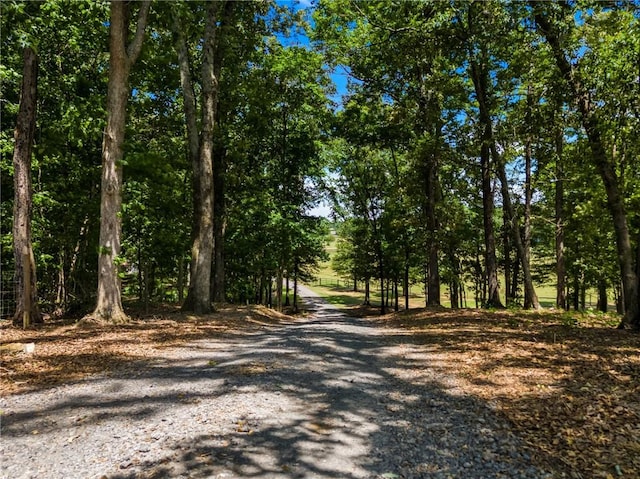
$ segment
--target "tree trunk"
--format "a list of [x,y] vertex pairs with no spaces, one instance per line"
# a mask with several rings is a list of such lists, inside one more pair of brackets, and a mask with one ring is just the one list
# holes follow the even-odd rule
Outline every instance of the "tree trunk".
[[405,252],[405,257],[404,280],[404,294],[405,310],[409,309],[410,286],[409,281],[409,268],[408,259],[407,255],[408,255],[407,249]]
[[179,259],[178,266],[177,290],[178,295],[177,297],[180,304],[182,303],[184,294],[184,282],[185,270],[184,266],[185,262],[184,256],[185,255],[181,254]]
[[556,290],[556,307],[559,309],[566,309],[567,305],[566,290],[566,269],[564,253],[564,181],[563,158],[563,147],[564,141],[562,128],[558,126],[555,139],[556,161],[555,173],[556,178],[555,189],[555,240],[556,274],[557,279]]
[[298,285],[298,264],[296,263],[294,267],[294,276],[293,297],[293,306],[294,312],[298,312],[298,297],[297,293]]
[[398,286],[399,281],[397,277],[396,277],[394,281],[394,311],[399,311],[399,284]]
[[503,204],[506,209],[511,226],[512,234],[522,269],[524,278],[525,299],[524,306],[525,309],[540,309],[540,305],[533,284],[529,261],[527,259],[527,253],[525,245],[521,237],[518,222],[510,198],[508,183],[505,170],[504,163],[499,156],[495,144],[491,147],[502,188]]
[[[429,270],[427,292],[427,306],[440,306],[441,302],[440,293],[439,258],[438,237],[437,239],[438,225],[436,210],[437,198],[437,154],[434,154],[432,158],[427,161],[426,181],[427,211],[427,228],[429,236],[428,251]],[[437,151],[440,148],[436,147]]]
[[43,322],[42,316],[37,303],[37,286],[35,261],[33,253],[31,238],[32,190],[31,171],[31,158],[36,125],[37,103],[37,84],[38,66],[37,55],[31,47],[25,47],[23,54],[23,74],[19,110],[14,134],[15,144],[13,156],[14,176],[13,246],[15,262],[16,308],[13,320],[14,324],[18,325]]
[[640,329],[640,301],[638,276],[634,267],[634,254],[632,249],[626,213],[620,184],[612,161],[607,155],[602,143],[600,130],[594,109],[596,108],[590,99],[590,94],[581,83],[561,46],[556,27],[544,16],[536,14],[535,19],[552,50],[559,70],[570,88],[574,100],[577,104],[581,117],[582,125],[587,135],[594,163],[603,181],[607,195],[607,205],[612,218],[616,237],[616,242],[620,272],[623,286],[625,309],[625,314],[619,328]]
[[[180,82],[182,93],[187,137],[188,155],[192,170],[192,201],[193,213],[191,235],[191,242],[195,241],[199,234],[201,210],[201,199],[200,195],[201,187],[200,165],[199,160],[200,142],[197,124],[197,110],[195,93],[193,87],[187,43],[183,33],[184,28],[179,15],[175,15],[173,25],[174,34],[176,39],[176,46],[180,76]],[[193,260],[190,264],[190,279],[194,274],[195,263]],[[181,294],[181,304],[183,294]]]
[[597,309],[605,314],[607,312],[608,308],[607,285],[605,279],[599,279],[598,284],[598,298]]
[[462,308],[462,298],[459,292],[459,288],[461,283],[460,276],[460,264],[458,259],[452,246],[449,252],[449,256],[452,266],[453,278],[451,286],[451,308],[453,309]]
[[438,169],[440,161],[440,154],[442,130],[440,118],[440,107],[432,91],[428,89],[424,80],[429,72],[424,72],[420,75],[421,81],[421,94],[419,99],[418,106],[421,111],[421,117],[425,125],[424,134],[436,139],[433,147],[423,152],[424,176],[425,211],[426,218],[428,273],[426,285],[426,306],[437,306],[441,305],[440,288],[438,230],[439,224],[437,216],[438,192]]
[[213,166],[214,144],[214,134],[216,126],[216,115],[219,97],[219,81],[222,65],[222,55],[221,38],[225,30],[235,2],[226,2],[210,2],[208,5],[203,44],[202,83],[202,114],[197,173],[200,181],[194,187],[198,189],[199,199],[199,210],[195,212],[197,225],[192,229],[197,233],[194,239],[192,249],[191,279],[187,296],[182,309],[200,314],[211,312],[212,269],[214,254],[214,175]]
[[217,303],[223,303],[225,300],[225,237],[227,220],[226,217],[225,186],[225,161],[226,153],[223,148],[218,153],[215,157],[213,165],[214,169],[214,263],[213,286],[213,300]]
[[199,179],[194,188],[199,196],[199,207],[196,212],[193,230],[196,234],[193,241],[192,250],[191,276],[187,297],[182,307],[183,311],[192,311],[198,314],[205,314],[212,311],[211,296],[211,277],[214,241],[214,187],[213,170],[214,136],[219,89],[220,64],[216,62],[219,43],[217,34],[220,27],[218,23],[218,3],[212,2],[208,5],[203,44],[202,83],[202,116],[197,169],[195,176]]
[[505,303],[507,306],[514,302],[515,297],[515,293],[511,288],[511,270],[512,266],[511,259],[511,246],[510,241],[511,231],[510,224],[506,208],[503,208],[503,234],[504,256]]
[[386,314],[385,297],[384,275],[383,272],[382,266],[381,264],[380,271],[380,291],[381,295],[380,302],[380,314],[382,315]]
[[67,277],[65,273],[65,252],[63,247],[60,253],[60,264],[58,272],[58,282],[55,305],[57,310],[62,312],[67,301]]
[[493,142],[491,122],[486,93],[488,84],[486,69],[472,62],[471,67],[471,74],[479,106],[479,118],[482,129],[482,141],[480,154],[483,207],[483,215],[485,250],[485,265],[488,291],[484,307],[503,308],[500,298],[498,279],[498,270],[496,254],[495,237],[493,220],[494,200],[491,182],[490,153],[490,147]]
[[533,98],[531,85],[528,85],[527,92],[527,97],[526,126],[528,130],[525,148],[525,201],[523,219],[522,250],[522,254],[523,270],[525,278],[524,305],[524,309],[541,309],[534,288],[530,268],[531,220],[532,196],[533,192],[531,175],[532,165],[532,137],[531,130],[532,124],[531,115]]
[[284,306],[289,308],[290,304],[290,300],[289,296],[290,290],[290,279],[288,271],[286,276],[285,283],[286,281],[285,297],[285,301]]
[[574,277],[574,281],[573,302],[574,310],[577,311],[580,309],[580,281],[579,272],[576,272]]
[[[480,113],[480,124],[484,127],[482,149],[490,150],[494,165],[497,171],[501,185],[503,201],[503,206],[507,212],[507,217],[511,226],[512,236],[520,259],[524,277],[525,297],[529,302],[525,301],[525,308],[533,307],[535,309],[541,308],[534,288],[525,246],[521,237],[517,220],[511,201],[503,158],[498,153],[493,135],[487,92],[488,79],[486,69],[479,70],[475,64],[472,69]],[[495,257],[495,244],[492,249],[493,258],[487,257],[487,268],[489,276],[489,291],[488,306],[502,307],[497,289],[497,268]],[[481,152],[483,184],[483,191],[486,195],[490,191],[489,160],[484,158]],[[485,230],[488,224],[491,225],[491,234],[493,229],[492,216],[487,217],[487,206],[492,214],[493,207],[493,197],[490,202],[485,203]],[[495,289],[492,293],[494,280],[496,284]],[[485,151],[484,154],[488,155],[490,151]],[[491,271],[490,267],[496,269],[496,271]],[[487,249],[489,249],[489,242],[487,242]],[[485,237],[489,236],[486,231]],[[491,278],[495,275],[495,280]]]
[[92,318],[117,323],[126,321],[127,317],[122,308],[120,284],[118,273],[118,258],[120,253],[121,229],[122,182],[123,178],[122,167],[126,120],[126,109],[129,93],[128,83],[130,70],[140,53],[148,16],[150,1],[141,3],[134,40],[129,46],[126,45],[129,32],[129,4],[125,2],[111,1],[111,11],[109,45],[109,73],[107,97],[107,121],[104,133],[102,152],[101,208],[98,266],[98,284],[96,308],[91,315]]
[[370,306],[370,279],[366,277],[365,282],[365,295],[363,305],[368,306]]
[[283,307],[282,297],[283,281],[284,280],[282,267],[279,267],[277,272],[276,279],[276,308],[278,311],[282,311]]
[[518,285],[519,287],[520,267],[521,261],[519,252],[516,248],[516,257],[514,263],[513,262],[512,281],[511,289],[513,296],[514,300],[517,300],[519,291]]

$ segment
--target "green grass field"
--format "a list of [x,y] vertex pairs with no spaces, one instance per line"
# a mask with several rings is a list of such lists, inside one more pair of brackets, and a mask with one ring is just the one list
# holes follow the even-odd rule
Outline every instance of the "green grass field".
[[[352,292],[352,282],[338,276],[331,266],[331,260],[337,249],[336,243],[337,237],[332,234],[332,239],[326,248],[330,260],[320,263],[315,280],[306,285],[336,306],[343,307],[361,305],[364,300],[364,283],[358,284],[358,292]],[[536,285],[536,293],[543,309],[555,307],[556,293],[554,284]],[[416,308],[425,307],[424,289],[422,284],[411,285],[410,292],[410,308]],[[588,289],[585,304],[587,309],[595,309],[597,304],[597,291]],[[379,283],[373,282],[371,286],[370,299],[373,305],[380,305]],[[471,308],[475,307],[474,293],[473,288],[469,286],[466,290],[467,306]],[[449,293],[448,288],[442,287],[442,306],[450,307]],[[615,304],[613,298],[609,298],[609,311],[615,311]],[[401,310],[404,306],[403,293],[401,288],[399,301]]]

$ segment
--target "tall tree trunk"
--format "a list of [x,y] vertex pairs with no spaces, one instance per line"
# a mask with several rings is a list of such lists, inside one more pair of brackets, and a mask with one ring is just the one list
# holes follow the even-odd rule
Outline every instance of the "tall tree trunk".
[[220,148],[215,156],[213,163],[214,173],[214,244],[213,299],[215,303],[223,303],[225,300],[225,237],[227,220],[226,216],[225,185],[226,171],[225,173],[226,152],[224,148]]
[[[426,182],[427,210],[427,229],[429,233],[428,251],[429,271],[428,277],[427,296],[427,306],[441,306],[440,287],[439,262],[438,233],[438,225],[436,209],[438,188],[437,187],[437,161],[438,154],[434,154],[432,158],[427,161]],[[440,150],[438,145],[435,150]]]
[[380,305],[380,314],[382,315],[386,314],[385,295],[384,271],[382,262],[381,261],[379,270],[380,272],[380,278],[379,276],[380,284],[380,292],[381,296]]
[[513,264],[512,278],[512,282],[511,289],[514,299],[517,299],[518,295],[518,290],[520,274],[520,267],[521,261],[519,252],[516,248],[516,256],[515,260]]
[[608,308],[607,285],[605,280],[601,278],[598,281],[598,296],[597,309],[605,314],[607,312]]
[[[221,56],[220,38],[232,9],[233,2],[225,2],[221,5],[217,2],[212,2],[208,5],[203,46],[202,85],[202,114],[197,175],[200,179],[197,185],[200,205],[196,215],[197,226],[193,228],[197,233],[194,239],[192,249],[191,279],[187,296],[182,309],[200,314],[208,313],[212,310],[211,297],[211,277],[214,241],[214,186],[213,171],[214,133],[216,125],[216,116],[219,94],[219,81],[221,69]],[[217,15],[222,7],[222,16]]]
[[505,304],[508,306],[515,300],[515,291],[512,291],[511,286],[511,271],[512,267],[511,258],[511,246],[510,242],[511,232],[510,223],[506,208],[503,208],[503,234],[504,256]]
[[394,280],[393,286],[394,290],[394,311],[399,311],[399,285],[398,287],[399,280],[397,276]]
[[[525,307],[540,308],[537,296],[534,287],[525,249],[509,193],[509,187],[506,175],[504,161],[499,154],[493,136],[493,128],[490,113],[488,91],[488,73],[485,68],[481,68],[476,65],[472,65],[473,79],[480,112],[480,124],[484,127],[482,148],[489,150],[493,159],[494,166],[497,171],[501,185],[503,201],[503,206],[506,210],[511,227],[512,235],[520,259],[524,277],[525,298],[529,298],[530,304],[525,302]],[[486,188],[490,188],[490,184],[485,186],[485,181],[490,182],[490,178],[484,179],[489,176],[488,169],[489,169],[488,160],[484,160],[481,152],[481,160],[483,165],[483,192]],[[492,295],[492,280],[490,275],[489,280],[489,292],[488,305],[502,307],[498,296],[498,303],[494,304],[495,299]],[[492,226],[492,217],[486,218],[485,210],[485,228],[489,222]],[[487,258],[487,269],[489,274],[489,258]],[[493,199],[490,204],[492,213]],[[495,245],[492,252],[495,256]],[[489,154],[488,150],[483,154]],[[495,263],[495,257],[491,261]],[[497,283],[497,271],[495,275]],[[493,295],[498,295],[495,291]]]
[[289,308],[290,304],[290,300],[289,296],[290,292],[290,279],[289,272],[287,272],[285,282],[286,282],[285,295],[285,301],[284,306]]
[[526,140],[525,151],[525,201],[523,218],[522,253],[523,270],[525,278],[524,305],[524,309],[539,309],[540,307],[534,288],[530,267],[531,221],[532,195],[533,193],[531,173],[532,167],[532,136],[531,132],[532,124],[531,115],[533,98],[531,85],[527,89],[527,99],[526,126],[528,131]]
[[405,254],[404,277],[404,294],[405,310],[409,309],[410,286],[409,281],[409,251],[407,247],[405,249]]
[[524,278],[525,300],[524,305],[525,309],[540,309],[540,305],[534,287],[529,262],[526,257],[526,249],[520,233],[520,229],[518,223],[510,198],[508,183],[503,160],[499,156],[494,143],[491,147],[502,188],[503,204],[507,211],[511,226],[512,234],[522,269]]
[[556,274],[557,279],[556,288],[556,307],[563,310],[567,308],[566,287],[566,269],[564,251],[564,180],[563,157],[563,147],[564,141],[562,128],[558,124],[555,135],[555,147],[556,157],[555,174],[556,178],[555,185],[555,240]]
[[575,274],[574,278],[573,299],[572,297],[573,301],[574,310],[577,311],[580,309],[580,280],[579,271],[576,271]]
[[370,306],[370,279],[366,277],[365,282],[365,295],[363,305],[368,306]]
[[185,263],[185,259],[183,254],[181,254],[179,259],[178,266],[177,290],[178,295],[177,297],[179,303],[182,303],[184,294],[184,288],[185,266],[184,268]]
[[129,73],[141,50],[150,5],[150,1],[141,2],[135,36],[131,44],[127,46],[127,40],[129,33],[129,2],[111,1],[111,8],[109,47],[109,73],[107,97],[107,121],[104,133],[102,152],[101,208],[98,266],[98,283],[96,308],[91,315],[92,318],[117,323],[128,320],[122,308],[120,285],[117,263],[121,245],[121,225],[122,185],[123,177],[122,166],[126,119],[126,108],[129,95]]
[[32,190],[31,171],[31,158],[36,125],[37,103],[37,84],[38,66],[37,55],[31,47],[25,47],[23,54],[23,74],[19,110],[14,134],[15,144],[13,156],[14,178],[13,247],[15,262],[16,307],[13,323],[17,325],[43,322],[42,316],[37,303],[37,289],[35,259],[33,253],[31,238]]
[[[175,38],[180,76],[180,82],[182,93],[187,137],[188,155],[192,170],[192,201],[193,213],[191,235],[191,242],[195,241],[199,234],[200,223],[198,219],[201,215],[201,199],[200,195],[201,187],[200,165],[199,161],[200,141],[197,124],[197,109],[196,98],[193,86],[187,43],[183,33],[184,26],[179,14],[174,15],[173,30]],[[195,263],[193,260],[190,264],[190,279],[194,274]],[[181,303],[183,294],[181,294]]]
[[479,106],[479,118],[482,129],[482,141],[480,154],[483,207],[483,215],[485,250],[485,265],[488,291],[485,303],[485,307],[504,308],[500,299],[498,279],[498,268],[496,254],[495,237],[493,220],[494,200],[491,182],[490,153],[490,147],[493,142],[491,120],[488,106],[486,103],[488,82],[486,68],[473,62],[471,62],[471,74]]
[[293,306],[294,312],[298,312],[298,297],[297,293],[298,287],[298,266],[297,261],[294,266],[294,275],[293,296]]
[[[619,265],[623,288],[625,307],[625,314],[619,327],[623,328],[640,329],[640,300],[638,276],[634,266],[634,254],[631,244],[626,212],[620,184],[613,162],[608,156],[602,143],[600,127],[595,114],[595,105],[591,102],[589,93],[578,78],[562,47],[557,28],[551,24],[548,18],[536,13],[535,19],[552,50],[559,70],[570,88],[574,100],[577,104],[581,117],[582,125],[587,135],[594,163],[603,181],[607,195],[607,205],[612,218],[615,232]],[[533,8],[538,10],[535,3]]]
[[278,311],[282,311],[283,305],[282,299],[283,295],[282,293],[284,276],[282,267],[279,267],[277,271],[276,280],[276,308]]
[[440,289],[438,232],[439,228],[439,223],[437,215],[438,193],[438,171],[442,138],[442,129],[440,117],[440,106],[435,98],[433,91],[429,90],[426,80],[430,73],[429,69],[420,72],[421,90],[418,106],[420,110],[420,117],[423,121],[424,137],[435,139],[433,148],[426,149],[423,153],[424,177],[425,211],[427,232],[427,245],[428,275],[426,279],[426,306],[437,306],[441,305]]
[[462,308],[462,297],[459,292],[461,282],[460,277],[460,263],[455,253],[453,246],[450,246],[449,251],[449,258],[452,266],[453,278],[451,286],[451,308],[453,309]]

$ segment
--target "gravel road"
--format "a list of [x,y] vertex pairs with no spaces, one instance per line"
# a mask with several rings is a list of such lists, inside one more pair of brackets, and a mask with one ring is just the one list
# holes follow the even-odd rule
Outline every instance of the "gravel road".
[[[486,404],[464,395],[453,378],[429,369],[429,350],[413,343],[402,332],[377,328],[361,320],[347,317],[315,296],[310,290],[301,287],[301,295],[315,310],[313,316],[285,325],[195,342],[188,346],[159,352],[160,357],[105,376],[98,376],[56,388],[2,398],[1,456],[0,473],[1,478],[80,478],[345,478],[544,478],[553,477],[531,465],[518,440]],[[418,369],[424,373],[415,378],[410,372]]]

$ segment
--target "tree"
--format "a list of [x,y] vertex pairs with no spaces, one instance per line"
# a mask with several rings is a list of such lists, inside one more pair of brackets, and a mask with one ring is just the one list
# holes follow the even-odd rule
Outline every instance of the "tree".
[[102,155],[101,216],[99,247],[97,305],[90,317],[94,319],[118,323],[128,320],[122,308],[120,281],[118,274],[121,241],[121,231],[122,183],[123,179],[122,166],[126,119],[126,108],[129,95],[129,74],[141,51],[150,5],[150,1],[143,1],[140,6],[134,40],[127,45],[129,33],[129,3],[112,1],[109,38],[109,78],[107,98],[107,123],[105,129]]
[[36,270],[31,238],[32,192],[31,169],[31,160],[34,135],[36,126],[37,92],[37,82],[38,62],[36,53],[32,47],[24,47],[24,65],[21,92],[20,105],[14,137],[15,143],[13,158],[14,172],[14,196],[13,244],[15,264],[16,310],[14,316],[14,324],[24,323],[25,327],[30,323],[42,323],[42,317],[38,304]]
[[613,221],[624,299],[625,313],[620,326],[626,328],[640,329],[640,297],[638,276],[635,266],[635,260],[623,194],[623,186],[616,170],[616,166],[613,159],[606,149],[602,126],[598,110],[598,102],[592,101],[592,94],[587,87],[585,80],[580,73],[580,62],[571,63],[557,18],[559,14],[573,15],[573,11],[545,11],[540,9],[540,5],[534,4],[535,20],[541,32],[552,51],[556,65],[569,87],[571,96],[579,111],[583,127],[588,139],[593,162],[603,181],[607,195],[608,208]]
[[177,48],[184,102],[190,158],[193,166],[193,192],[194,220],[192,230],[193,244],[191,252],[191,271],[189,289],[182,310],[203,313],[211,312],[211,283],[214,254],[214,178],[215,130],[217,126],[217,113],[220,94],[220,80],[224,55],[222,41],[235,6],[234,2],[210,2],[207,7],[203,39],[201,85],[202,91],[200,131],[198,136],[197,127],[194,89],[191,83],[191,78],[186,41],[181,32],[181,26],[176,22],[173,29],[177,37]]
[[503,308],[499,293],[498,272],[498,264],[496,256],[496,240],[493,221],[494,201],[492,185],[491,152],[494,145],[491,107],[489,103],[489,68],[490,56],[486,46],[481,42],[477,42],[476,37],[485,37],[481,32],[487,32],[475,24],[480,17],[472,3],[468,8],[468,16],[467,25],[470,33],[468,46],[469,54],[469,73],[472,80],[479,108],[480,148],[480,158],[485,246],[485,264],[488,287],[488,291],[485,306]]

